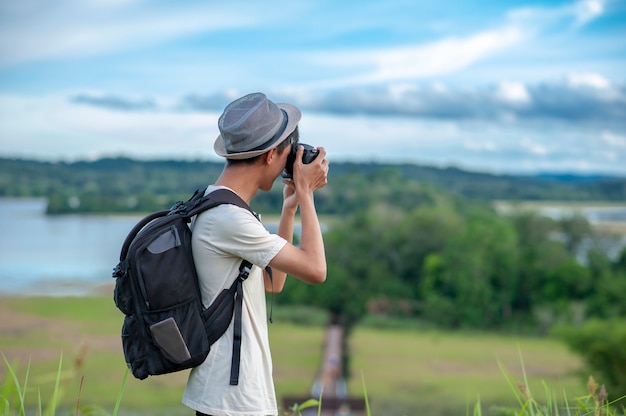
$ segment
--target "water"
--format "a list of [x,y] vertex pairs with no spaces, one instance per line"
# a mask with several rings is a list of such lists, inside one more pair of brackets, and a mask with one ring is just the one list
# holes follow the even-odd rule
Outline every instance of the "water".
[[596,224],[612,222],[621,223],[626,223],[626,208],[621,206],[592,206],[576,208],[569,208],[562,206],[552,206],[546,205],[540,209],[541,213],[546,216],[557,220],[570,217],[576,214],[584,216],[591,224]]
[[[45,199],[0,199],[0,294],[28,294],[61,295],[90,293],[103,287],[109,290],[114,281],[111,277],[112,270],[119,260],[119,251],[127,234],[142,216],[135,215],[79,215],[45,216]],[[586,215],[592,222],[615,221],[626,224],[626,207],[606,209],[596,209],[585,211]],[[614,256],[626,243],[626,234],[607,242],[606,251]],[[276,224],[265,224],[271,231],[275,231]],[[555,212],[547,211],[547,215],[556,216]]]
[[[50,216],[45,215],[46,203],[44,199],[0,199],[0,294],[59,295],[79,295],[100,290],[110,290],[107,286],[113,286],[112,270],[119,261],[120,249],[128,233],[143,215],[72,215]],[[271,232],[276,230],[276,224],[265,224]]]
[[119,251],[127,234],[140,217],[136,216],[83,216],[79,215],[53,216],[45,216],[45,199],[0,199],[0,293],[41,294],[78,294],[93,290],[98,287],[112,284],[111,272],[119,258]]

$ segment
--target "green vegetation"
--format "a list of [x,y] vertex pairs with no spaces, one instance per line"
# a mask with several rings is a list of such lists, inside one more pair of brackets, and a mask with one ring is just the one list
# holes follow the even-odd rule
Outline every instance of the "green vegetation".
[[[429,191],[430,198],[413,209],[399,208],[384,199],[334,225],[325,235],[329,280],[321,286],[287,285],[279,300],[284,304],[308,304],[323,308],[350,325],[358,324],[363,317],[384,317],[421,323],[423,328],[493,331],[539,336],[549,333],[555,325],[569,325],[574,335],[587,320],[614,320],[626,318],[626,248],[615,258],[609,258],[605,252],[594,247],[582,250],[582,243],[595,240],[595,232],[582,217],[572,217],[556,221],[525,212],[507,217],[497,216],[488,204]],[[571,337],[566,339],[585,360],[593,374],[602,376],[608,390],[622,396],[626,392],[623,353],[625,342],[617,325],[604,329],[608,335],[601,336],[600,331],[588,336],[583,344]],[[591,347],[602,339],[604,351]],[[351,358],[348,370],[359,369]],[[609,372],[606,367],[617,369]]]
[[287,304],[313,304],[355,322],[367,313],[395,317],[411,317],[440,328],[518,331],[545,333],[554,325],[564,323],[579,324],[589,318],[626,317],[626,306],[621,296],[626,290],[626,249],[616,258],[609,258],[606,253],[594,247],[582,250],[582,241],[592,241],[597,235],[581,216],[555,221],[528,213],[505,217],[497,216],[488,204],[427,191],[428,201],[410,209],[399,207],[391,201],[383,200],[336,223],[325,235],[330,279],[322,286],[288,285],[278,299]]
[[[217,178],[223,166],[222,162],[182,161],[140,161],[122,158],[104,159],[90,162],[56,163],[0,158],[0,197],[44,197],[48,199],[48,213],[144,212],[169,208],[176,201],[188,198],[195,189],[202,189]],[[318,211],[322,214],[343,215],[354,212],[382,199],[392,201],[400,208],[412,207],[421,202],[419,191],[424,185],[448,191],[465,198],[487,200],[507,200],[618,201],[626,200],[626,178],[558,176],[526,176],[494,175],[464,171],[454,168],[445,169],[408,164],[348,163],[333,161],[329,176],[329,185],[320,192],[317,198]],[[256,211],[269,214],[279,212],[283,195],[278,186],[270,192],[258,195],[254,202]]]
[[[39,396],[46,402],[53,396],[58,373],[60,372],[60,387],[64,395],[57,394],[58,406],[66,414],[76,407],[77,396],[83,405],[95,405],[110,412],[115,406],[126,370],[120,339],[120,332],[123,316],[116,308],[111,297],[58,298],[52,297],[17,297],[1,299],[0,307],[0,352],[5,355],[18,380],[28,380],[29,389],[24,392],[28,408],[36,408]],[[324,336],[324,326],[304,326],[282,321],[269,329],[275,360],[276,387],[279,395],[298,395],[308,392],[317,369]],[[132,414],[136,412],[158,416],[185,415],[190,412],[180,403],[188,372],[181,372],[140,381],[130,376],[126,382],[120,414]],[[0,364],[0,392],[15,391],[7,366]],[[275,319],[279,316],[290,316],[288,312],[277,312]],[[0,399],[0,414],[4,414],[2,404]],[[58,369],[62,355],[62,368]]]
[[571,327],[556,328],[555,333],[563,337],[572,350],[582,356],[589,367],[595,369],[602,377],[613,392],[626,393],[626,319],[611,319],[609,320],[589,320],[579,327]]
[[[372,415],[438,415],[465,414],[467,408],[473,408],[479,399],[484,414],[492,414],[493,408],[520,407],[499,366],[499,362],[516,385],[525,381],[538,400],[547,385],[560,402],[567,396],[572,409],[578,406],[575,399],[586,391],[585,380],[577,373],[583,369],[581,360],[565,348],[557,339],[509,336],[490,333],[405,329],[385,329],[356,326],[349,343],[354,369],[348,388],[351,395],[362,396],[364,378]],[[126,373],[119,337],[121,316],[108,297],[72,298],[25,298],[3,298],[0,314],[4,327],[10,320],[19,330],[2,330],[0,349],[21,381],[28,379],[28,388],[22,390],[27,407],[37,408],[40,395],[44,407],[49,403],[60,375],[57,414],[74,414],[78,401],[84,414],[111,414],[115,408]],[[296,325],[279,318],[270,328],[276,386],[279,397],[308,394],[317,370],[324,337],[324,327]],[[129,376],[125,384],[119,414],[181,415],[189,413],[180,403],[187,373],[148,378],[142,382]],[[16,396],[9,392],[10,377],[6,366],[0,366],[0,380],[5,380],[0,392],[14,401]],[[290,316],[289,310],[278,307],[276,316]],[[520,364],[519,351],[524,355],[524,362]],[[107,413],[96,413],[95,405]],[[21,339],[29,339],[28,345],[21,344]],[[609,391],[609,400],[618,396]],[[605,381],[594,374],[601,385]],[[93,319],[100,314],[98,322]]]
[[[327,227],[325,235],[329,278],[323,286],[289,283],[275,299],[277,324],[271,330],[278,393],[301,395],[313,381],[302,377],[315,374],[319,360],[323,326],[329,319],[346,324],[351,349],[345,369],[348,374],[364,371],[375,415],[386,409],[408,414],[434,408],[455,411],[473,400],[476,392],[465,388],[480,388],[480,410],[495,403],[505,405],[507,392],[495,386],[502,383],[495,355],[515,354],[517,341],[528,358],[526,370],[540,380],[555,386],[559,398],[562,390],[577,392],[590,374],[598,378],[614,400],[626,393],[623,350],[626,313],[626,248],[611,258],[598,242],[611,236],[600,235],[584,218],[576,215],[555,221],[522,209],[499,215],[492,206],[495,200],[625,201],[626,178],[528,177],[498,176],[407,165],[332,163],[330,184],[318,192],[315,201]],[[52,163],[0,159],[0,196],[46,196],[49,214],[162,210],[216,179],[222,164],[205,162],[135,161],[124,159],[108,159],[94,162]],[[26,304],[7,299],[8,306],[25,314],[41,314],[51,321],[31,332],[15,329],[21,336],[2,338],[2,347],[15,351],[37,344],[43,335],[47,340],[44,365],[53,374],[56,363],[48,352],[63,350],[79,355],[84,342],[92,348],[102,330],[111,336],[119,331],[121,316],[109,298],[104,304],[92,298],[51,306],[52,299]],[[133,407],[166,409],[179,400],[184,373],[143,383],[128,382],[127,393]],[[120,379],[123,361],[118,343],[98,349],[97,360],[87,359],[83,365],[103,380]],[[260,194],[253,208],[262,213],[277,214],[281,201],[281,189],[277,186],[272,192]],[[101,404],[103,397],[117,397],[99,386],[82,389],[84,400]],[[55,322],[69,322],[71,338],[52,336]],[[449,341],[458,349],[447,354],[444,344],[428,343],[432,339]],[[443,357],[439,367],[429,367],[437,356]],[[563,340],[581,360],[567,353]],[[548,336],[557,327],[560,340]],[[557,370],[548,373],[534,372],[535,368]],[[361,387],[351,383],[351,392]]]

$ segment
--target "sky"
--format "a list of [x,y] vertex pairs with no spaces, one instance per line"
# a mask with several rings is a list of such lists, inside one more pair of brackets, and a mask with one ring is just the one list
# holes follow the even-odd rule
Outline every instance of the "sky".
[[103,157],[125,156],[140,159],[220,160],[213,151],[213,141],[218,134],[217,119],[227,103],[247,93],[261,91],[274,101],[296,104],[302,111],[301,142],[326,148],[329,161],[404,162],[493,173],[522,174],[555,173],[626,175],[626,0],[518,1],[328,0],[225,1],[69,0],[0,0],[0,156],[53,161],[93,160]]

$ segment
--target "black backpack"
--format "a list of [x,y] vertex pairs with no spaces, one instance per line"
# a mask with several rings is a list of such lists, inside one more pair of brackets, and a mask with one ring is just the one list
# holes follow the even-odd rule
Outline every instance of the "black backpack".
[[121,336],[125,360],[135,378],[144,379],[151,375],[165,374],[195,367],[204,361],[213,343],[222,336],[229,326],[234,313],[234,333],[230,385],[238,385],[241,338],[241,322],[243,291],[243,282],[247,278],[252,266],[248,261],[242,260],[237,278],[229,289],[225,289],[207,309],[203,306],[194,262],[191,249],[191,231],[188,225],[192,217],[206,210],[225,203],[233,204],[247,209],[257,216],[242,199],[230,190],[220,189],[205,196],[197,190],[187,202],[180,201],[169,210],[159,211],[145,217],[130,231],[122,246],[119,263],[112,272],[116,280],[114,295],[115,304],[125,315]]

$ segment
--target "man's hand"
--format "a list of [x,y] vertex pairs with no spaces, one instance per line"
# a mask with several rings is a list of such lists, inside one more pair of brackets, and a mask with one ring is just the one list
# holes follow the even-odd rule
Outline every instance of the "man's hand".
[[328,160],[325,159],[326,153],[325,149],[322,147],[318,147],[319,154],[310,164],[302,164],[302,158],[304,150],[303,146],[299,146],[297,150],[294,166],[294,181],[296,193],[302,192],[307,193],[311,193],[327,184],[328,182],[327,178],[329,166]]

